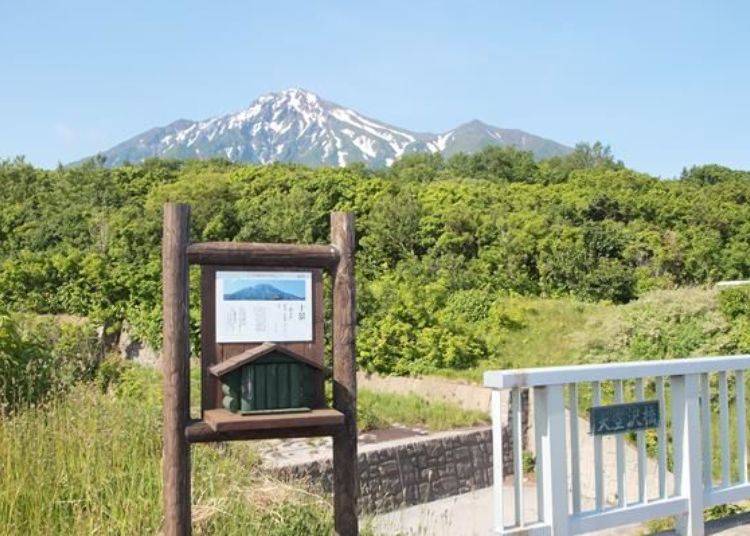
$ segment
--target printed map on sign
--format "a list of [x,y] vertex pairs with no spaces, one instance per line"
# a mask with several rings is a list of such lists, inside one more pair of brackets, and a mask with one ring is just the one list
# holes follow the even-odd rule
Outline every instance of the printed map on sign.
[[217,271],[216,276],[216,317],[217,343],[244,342],[298,342],[313,341],[312,294],[312,274],[308,272],[279,272]]

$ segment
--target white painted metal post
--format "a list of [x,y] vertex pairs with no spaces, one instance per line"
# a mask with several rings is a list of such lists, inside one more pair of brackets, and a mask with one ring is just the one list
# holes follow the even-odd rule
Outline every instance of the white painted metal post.
[[700,376],[696,373],[671,377],[673,418],[672,425],[675,459],[675,493],[688,499],[689,508],[687,513],[677,517],[677,533],[686,536],[704,536],[703,509],[703,497],[701,432],[700,428],[699,383]]
[[503,499],[503,481],[504,477],[503,470],[502,426],[502,414],[501,391],[493,388],[491,395],[492,438],[493,452],[493,500],[494,522],[494,534],[503,534],[504,522]]
[[568,495],[566,449],[565,411],[563,385],[550,385],[534,388],[534,408],[540,414],[536,422],[544,425],[535,432],[540,435],[541,451],[537,453],[537,485],[543,488],[543,522],[551,526],[551,536],[568,536]]
[[544,523],[544,488],[539,483],[542,477],[540,475],[543,470],[542,463],[542,437],[537,431],[546,428],[546,413],[536,411],[536,395],[529,392],[530,404],[533,408],[534,427],[533,425],[535,448],[535,474],[537,481],[536,489],[537,507],[537,522]]
[[511,436],[514,482],[514,498],[515,526],[524,526],[523,466],[522,462],[523,444],[522,409],[521,396],[521,392],[520,388],[516,388],[511,391]]

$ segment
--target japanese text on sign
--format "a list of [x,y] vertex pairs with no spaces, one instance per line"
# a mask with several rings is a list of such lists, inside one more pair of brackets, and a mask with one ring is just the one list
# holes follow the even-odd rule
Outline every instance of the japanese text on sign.
[[589,411],[590,434],[595,435],[604,435],[649,429],[659,426],[660,418],[659,405],[658,401],[645,401],[630,403],[591,407]]

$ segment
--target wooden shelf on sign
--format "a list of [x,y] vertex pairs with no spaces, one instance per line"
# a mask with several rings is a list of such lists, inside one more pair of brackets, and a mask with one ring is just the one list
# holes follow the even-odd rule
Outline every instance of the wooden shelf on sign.
[[339,432],[344,424],[344,415],[336,409],[313,409],[307,412],[273,413],[246,415],[230,412],[224,409],[213,409],[204,411],[203,420],[197,420],[186,427],[185,434],[189,442],[226,441],[230,440],[330,436]]

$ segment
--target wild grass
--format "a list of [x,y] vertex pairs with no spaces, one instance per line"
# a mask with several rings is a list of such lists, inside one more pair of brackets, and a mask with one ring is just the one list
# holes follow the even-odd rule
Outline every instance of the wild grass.
[[[0,419],[0,535],[85,534],[158,534],[162,520],[161,439],[161,375],[157,370],[136,366],[125,366],[120,369],[107,359],[102,366],[106,379],[76,384],[67,394]],[[292,484],[274,479],[262,470],[257,454],[248,441],[218,445],[196,445],[192,447],[193,528],[197,534],[266,534],[270,535],[331,534],[332,518],[329,499],[311,491],[302,483]],[[393,395],[360,391],[359,404],[360,428],[369,429],[397,424],[436,430],[468,426],[487,422],[486,414],[469,412],[451,404],[430,402],[413,395]],[[193,396],[198,394],[197,370],[191,374]]]
[[386,393],[381,393],[368,390],[358,390],[358,425],[361,431],[386,428],[397,425],[401,426],[421,428],[432,431],[453,429],[473,426],[489,423],[488,414],[478,411],[470,411],[449,403],[429,400],[413,394],[401,395]]
[[[152,378],[130,379],[125,391],[104,393],[92,384],[80,384],[67,397],[32,408],[0,421],[0,534],[14,535],[81,534],[153,534],[159,532],[162,517],[161,478],[161,413],[157,398],[141,397]],[[226,446],[220,450],[210,445],[193,446],[193,526],[196,534],[264,534],[275,535],[330,534],[332,530],[331,508],[327,499],[309,492],[303,486],[294,486],[273,480],[262,472],[250,450]]]
[[490,345],[488,357],[480,362],[476,367],[462,370],[437,370],[436,374],[449,378],[466,380],[481,384],[484,371],[511,368],[524,368],[574,363],[582,353],[585,347],[585,341],[579,335],[586,325],[610,314],[617,308],[612,305],[585,303],[570,299],[548,299],[532,297],[514,297],[512,299],[522,311],[523,322],[519,327],[507,331],[494,345]]

